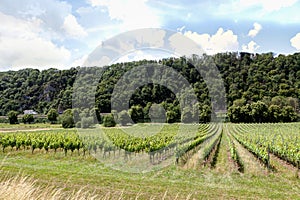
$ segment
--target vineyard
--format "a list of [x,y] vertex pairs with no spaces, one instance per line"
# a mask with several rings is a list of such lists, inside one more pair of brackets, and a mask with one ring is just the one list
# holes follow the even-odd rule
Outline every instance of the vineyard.
[[228,162],[233,162],[236,169],[241,173],[245,172],[245,165],[244,158],[241,153],[250,155],[253,160],[251,162],[261,166],[261,169],[265,169],[269,172],[275,172],[279,171],[275,165],[279,162],[293,167],[296,172],[297,176],[299,176],[300,162],[300,143],[299,139],[300,135],[300,123],[278,124],[269,124],[224,124],[220,131],[211,131],[205,136],[206,138],[196,143],[197,139],[193,141],[196,145],[187,146],[186,151],[183,152],[180,157],[181,165],[198,169],[202,166],[209,165],[211,169],[216,166],[216,161],[219,155],[221,139],[226,144],[223,148],[228,154]]
[[137,125],[135,127],[121,128],[111,128],[91,129],[79,131],[75,130],[57,130],[25,132],[0,133],[0,146],[3,153],[14,151],[27,151],[33,154],[36,152],[54,154],[61,151],[66,156],[69,154],[83,156],[87,154],[91,154],[100,160],[114,164],[120,161],[122,165],[127,164],[131,167],[139,162],[146,162],[146,166],[153,166],[165,163],[171,163],[188,168],[201,168],[201,166],[206,166],[215,167],[218,161],[218,155],[222,141],[226,142],[225,151],[229,153],[228,160],[233,162],[239,172],[244,172],[245,167],[241,150],[246,150],[254,156],[260,164],[270,171],[276,171],[276,167],[272,163],[272,156],[287,163],[298,169],[300,165],[300,123],[280,124],[222,124],[212,123],[208,124],[193,125],[191,124]]
[[233,125],[229,126],[230,134],[241,144],[252,153],[264,164],[269,168],[273,168],[270,162],[270,154],[273,154],[279,158],[299,168],[300,164],[300,143],[299,139],[300,133],[300,124],[253,124]]
[[[239,199],[243,197],[257,199],[299,199],[299,178],[300,174],[299,163],[300,145],[299,147],[300,123],[252,124],[211,123],[209,124],[142,124],[126,127],[83,129],[63,129],[55,127],[50,130],[29,130],[25,127],[17,131],[14,129],[2,131],[0,135],[0,157],[1,161],[0,172],[6,177],[18,175],[20,171],[37,179],[38,183],[45,186],[53,185],[53,188],[61,187],[71,191],[81,190],[87,184],[89,193],[99,195],[105,199],[128,199],[134,197],[140,199],[162,199],[198,199],[199,195],[204,198],[213,199],[220,197],[224,199]],[[149,173],[129,173],[132,172],[145,172]]]

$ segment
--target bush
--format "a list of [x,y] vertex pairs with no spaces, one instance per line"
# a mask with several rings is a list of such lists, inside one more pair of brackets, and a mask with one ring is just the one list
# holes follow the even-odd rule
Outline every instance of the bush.
[[166,113],[166,122],[169,123],[173,123],[180,122],[181,120],[181,115],[180,106],[178,105],[174,106],[173,104],[163,104],[163,106],[167,112]]
[[124,126],[131,122],[130,117],[127,111],[125,110],[124,110],[120,112],[118,116],[119,116],[118,119],[118,120],[122,126]]
[[103,118],[103,126],[106,127],[112,127],[116,126],[116,123],[114,119],[113,114],[108,114],[110,115],[105,115]]
[[94,118],[92,117],[84,117],[83,119],[82,117],[81,124],[81,128],[88,128],[92,127],[93,124],[94,126]]
[[162,104],[152,104],[152,105],[149,110],[149,114],[148,114],[151,120],[151,122],[158,123],[165,123],[166,121],[166,111],[163,106]]
[[52,123],[50,124],[53,124],[57,121],[58,113],[55,109],[50,109],[47,115],[48,120]]
[[192,112],[188,110],[185,110],[182,114],[181,119],[182,123],[194,123],[195,121],[193,118]]
[[69,109],[65,111],[62,116],[62,127],[65,128],[71,128],[75,127],[75,125],[73,117],[73,113],[71,109]]
[[143,108],[141,106],[137,105],[138,106],[132,106],[129,111],[129,114],[131,118],[134,122],[135,123],[140,123],[144,122],[144,117]]
[[81,122],[77,122],[76,124],[76,128],[81,128]]
[[6,118],[0,118],[0,123],[9,123],[9,120]]
[[75,127],[74,121],[72,116],[65,116],[64,118],[63,116],[62,123],[62,127],[65,128],[71,128]]
[[172,111],[167,111],[166,116],[167,114],[167,123],[173,123],[177,122],[178,118],[177,117],[177,113],[175,111],[171,110]]
[[294,111],[293,107],[289,106],[284,106],[282,109],[282,113],[281,115],[284,123],[285,122],[293,122],[297,121],[297,117],[298,117],[296,112]]
[[35,118],[34,123],[49,123],[49,120],[46,118]]
[[25,114],[22,118],[23,123],[25,124],[29,124],[34,122],[34,116],[31,114]]
[[8,114],[9,123],[12,124],[18,124],[18,120],[17,115],[18,117],[18,112],[14,111],[10,111]]
[[200,109],[199,118],[199,122],[202,123],[207,123],[211,121],[211,118],[213,114],[210,106],[206,105],[205,105]]

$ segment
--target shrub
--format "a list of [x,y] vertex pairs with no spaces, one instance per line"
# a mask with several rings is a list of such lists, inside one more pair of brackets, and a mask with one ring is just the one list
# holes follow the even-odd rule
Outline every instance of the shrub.
[[31,114],[25,114],[22,118],[23,123],[26,124],[28,123],[29,124],[34,122],[34,116]]
[[118,120],[122,126],[124,126],[131,122],[130,117],[127,111],[125,110],[124,110],[120,112],[118,116],[119,116],[118,119]]
[[47,115],[48,120],[52,123],[50,124],[53,124],[57,121],[58,113],[55,109],[50,109]]
[[182,114],[181,119],[182,123],[192,123],[196,121],[193,119],[193,117],[192,112],[188,110],[185,110]]
[[112,127],[116,126],[116,123],[114,119],[113,114],[108,114],[110,115],[105,115],[103,118],[103,126],[106,127]]
[[0,123],[9,123],[9,120],[6,118],[0,118]]
[[77,122],[76,124],[76,128],[81,128],[81,122]]
[[62,116],[62,127],[65,128],[71,128],[75,127],[75,125],[73,117],[73,113],[71,109],[69,109],[65,111]]
[[149,114],[148,114],[151,120],[151,122],[160,123],[165,123],[166,121],[166,111],[163,106],[162,104],[152,104],[152,105],[149,110]]
[[84,117],[83,119],[82,117],[81,124],[81,128],[88,128],[92,127],[92,126],[94,123],[94,118],[92,117]]
[[175,111],[171,110],[169,112],[168,110],[166,114],[167,116],[167,123],[173,123],[177,122],[178,118],[177,120],[177,113]]
[[37,123],[49,123],[49,120],[46,118],[35,118],[34,122]]
[[9,123],[12,124],[18,124],[18,120],[17,115],[18,117],[18,112],[14,111],[10,111],[8,114]]
[[141,106],[137,105],[138,106],[132,106],[129,110],[129,114],[131,118],[135,123],[139,123],[144,122],[144,117],[143,108]]

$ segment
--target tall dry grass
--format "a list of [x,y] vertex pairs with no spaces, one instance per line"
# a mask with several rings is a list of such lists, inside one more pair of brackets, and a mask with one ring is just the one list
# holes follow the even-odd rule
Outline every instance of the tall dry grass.
[[192,193],[186,196],[186,198],[178,198],[179,193],[177,193],[176,197],[168,197],[168,191],[158,196],[145,196],[141,197],[142,193],[133,194],[128,198],[128,195],[124,195],[124,190],[119,192],[111,191],[102,191],[105,193],[98,194],[92,193],[84,188],[77,190],[68,191],[67,188],[60,188],[53,186],[54,184],[46,186],[39,186],[36,180],[27,176],[19,175],[12,177],[8,175],[4,175],[0,169],[0,200],[76,200],[99,199],[103,200],[118,199],[118,200],[125,199],[159,199],[173,199],[171,200],[184,199],[188,200],[192,199]]
[[102,199],[102,198],[94,194],[84,191],[84,189],[69,191],[64,190],[64,188],[57,188],[54,186],[39,186],[34,179],[25,176],[19,175],[14,177],[10,177],[2,174],[0,180],[0,199],[7,200],[36,200],[41,199],[39,200],[44,200],[71,199],[77,200],[94,199]]

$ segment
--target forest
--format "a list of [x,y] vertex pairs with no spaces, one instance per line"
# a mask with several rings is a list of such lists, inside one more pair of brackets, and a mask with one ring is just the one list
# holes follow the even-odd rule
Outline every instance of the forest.
[[[156,61],[149,61],[145,60],[114,64],[101,68],[101,77],[98,83],[95,95],[95,105],[93,109],[85,110],[85,116],[80,118],[91,117],[94,113],[101,120],[100,113],[118,112],[120,117],[126,121],[129,115],[134,122],[145,122],[149,121],[152,105],[158,105],[156,112],[161,111],[163,120],[170,123],[184,121],[188,119],[196,119],[203,123],[208,122],[219,113],[227,109],[227,120],[234,122],[290,122],[297,121],[299,113],[300,81],[300,52],[292,55],[275,55],[271,53],[254,54],[239,52],[227,52],[214,55],[194,55],[190,58],[183,57],[177,58],[167,58]],[[60,114],[67,110],[72,108],[72,102],[73,86],[76,80],[78,71],[85,68],[76,67],[67,70],[49,69],[41,71],[34,69],[24,69],[17,71],[0,72],[0,116],[6,116],[11,110],[22,114],[24,110],[34,110],[41,114],[47,114],[53,108]],[[190,92],[183,89],[179,91],[179,96],[166,86],[154,83],[149,83],[139,87],[130,95],[129,102],[118,102],[122,104],[129,104],[128,110],[111,110],[111,99],[117,83],[125,74],[141,65],[155,67],[164,66],[170,67],[187,80],[197,98],[197,102],[191,102],[184,109],[180,108],[180,97],[184,96],[187,100]],[[222,99],[221,90],[222,83],[218,82],[212,88],[208,88],[204,76],[210,77],[211,71],[207,65],[208,61],[217,67],[224,85],[226,99]],[[129,85],[134,86],[145,77],[138,75],[127,77],[127,85],[120,86],[122,93],[115,96],[121,99],[127,97],[126,89]],[[89,80],[91,73],[96,71],[97,67],[90,68],[85,75],[80,77],[82,81]],[[86,89],[82,88],[81,98],[91,96]],[[200,74],[195,65],[205,68],[205,74]],[[227,103],[224,105],[220,102],[212,102],[212,96]],[[162,77],[171,83],[175,80],[173,76]],[[158,71],[147,73],[157,76]],[[126,105],[119,105],[118,108],[122,108]]]

